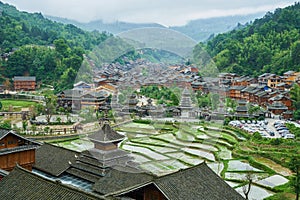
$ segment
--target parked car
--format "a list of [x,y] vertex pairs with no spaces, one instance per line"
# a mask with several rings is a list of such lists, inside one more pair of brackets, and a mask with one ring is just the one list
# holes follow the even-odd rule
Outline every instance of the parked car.
[[284,138],[287,139],[294,139],[295,137],[295,135],[293,134],[286,134]]
[[291,133],[288,131],[282,131],[284,132],[280,132],[278,133],[282,136],[284,136]]
[[275,129],[278,131],[283,130],[288,130],[288,128],[286,127],[279,127]]
[[276,128],[281,127],[286,125],[283,124],[277,124],[273,126]]

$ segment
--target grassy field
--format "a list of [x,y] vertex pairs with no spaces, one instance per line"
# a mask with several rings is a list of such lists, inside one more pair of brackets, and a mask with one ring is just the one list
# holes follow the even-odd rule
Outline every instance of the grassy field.
[[27,108],[33,105],[36,105],[37,103],[32,101],[16,100],[1,100],[2,106],[1,112],[2,111],[8,111],[10,105],[13,106],[13,111],[21,111],[21,108]]

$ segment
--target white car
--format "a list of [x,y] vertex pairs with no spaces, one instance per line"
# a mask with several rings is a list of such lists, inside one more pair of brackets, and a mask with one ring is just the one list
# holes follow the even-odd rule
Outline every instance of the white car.
[[287,139],[294,139],[295,137],[295,135],[293,134],[286,134],[284,138]]

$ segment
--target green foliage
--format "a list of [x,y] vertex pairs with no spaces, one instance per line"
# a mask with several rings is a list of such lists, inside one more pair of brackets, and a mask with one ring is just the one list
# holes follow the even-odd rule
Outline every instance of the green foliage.
[[214,110],[217,109],[218,106],[220,102],[220,98],[219,94],[216,93],[202,94],[198,92],[196,95],[196,97],[198,104],[199,107],[209,107]]
[[296,137],[296,138],[300,138],[300,128],[295,126],[296,125],[291,123],[287,123],[285,124],[288,129],[289,129],[290,133],[294,134]]
[[155,85],[153,86],[142,86],[140,90],[140,94],[150,98],[152,99],[156,99],[158,100],[157,103],[160,104],[165,104],[168,106],[178,106],[179,104],[179,100],[175,92],[166,87],[159,87]]
[[292,177],[291,184],[292,185],[297,196],[296,199],[300,198],[299,197],[300,189],[300,158],[298,157],[292,157],[292,158],[289,164],[291,171],[292,169],[294,173],[295,171],[295,175],[296,176]]
[[[294,84],[290,91],[290,95],[293,103],[293,107],[296,109],[294,113],[294,119],[300,119],[300,86],[298,84]],[[298,53],[299,55],[299,52]]]
[[88,32],[82,30],[72,25],[65,25],[46,19],[39,13],[32,14],[24,12],[20,12],[13,7],[0,2],[0,8],[1,12],[0,19],[0,54],[14,50],[7,61],[1,60],[0,65],[1,79],[3,83],[4,77],[11,78],[14,76],[20,76],[27,75],[36,76],[38,82],[54,85],[57,92],[72,87],[78,70],[81,66],[83,59],[83,55],[86,51],[91,49],[109,37],[106,33]]
[[100,34],[97,32],[92,32],[90,33],[82,30],[71,24],[65,25],[60,23],[54,22],[48,19],[44,18],[42,14],[38,13],[33,14],[25,12],[20,12],[14,7],[7,4],[0,3],[0,8],[1,12],[0,19],[0,49],[4,50],[7,52],[14,48],[29,44],[44,45],[48,45],[53,44],[54,40],[61,38],[63,38],[69,42],[71,48],[78,46],[85,49],[92,49],[95,45],[99,43],[108,37],[106,33]]
[[88,107],[84,108],[80,111],[79,116],[84,119],[84,123],[96,122],[98,121],[97,117],[95,113],[95,110],[91,107]]
[[231,120],[229,119],[231,118],[226,117],[223,122],[223,125],[226,126],[228,125]]
[[11,123],[11,121],[7,120],[3,121],[5,122],[0,123],[0,129],[11,129],[12,128]]
[[[209,54],[214,60],[216,65],[220,71],[234,72],[243,75],[252,75],[257,76],[266,72],[281,74],[289,70],[299,71],[300,59],[299,53],[300,49],[300,34],[299,32],[300,28],[299,24],[300,18],[300,3],[295,3],[295,5],[282,9],[278,9],[273,13],[268,13],[261,19],[257,19],[251,24],[241,29],[234,30],[228,33],[220,34],[208,42],[207,41],[206,49]],[[199,55],[202,53],[195,48],[195,54]]]
[[42,107],[42,111],[46,116],[47,123],[51,123],[50,122],[52,116],[56,111],[56,105],[57,103],[56,96],[52,95],[46,95],[44,96],[45,98],[45,106]]
[[151,124],[151,120],[135,119],[132,121],[135,123],[147,124]]

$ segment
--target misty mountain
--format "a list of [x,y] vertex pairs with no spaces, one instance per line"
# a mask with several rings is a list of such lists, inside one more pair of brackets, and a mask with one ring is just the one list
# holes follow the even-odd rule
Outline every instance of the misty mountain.
[[257,14],[245,15],[239,15],[233,16],[219,17],[204,19],[193,20],[183,26],[177,26],[169,27],[172,29],[182,33],[192,38],[197,41],[202,41],[202,42],[208,39],[212,34],[216,35],[220,33],[224,33],[241,27],[245,24],[255,20],[255,19],[260,18],[265,15],[263,14],[265,13],[255,13]]
[[139,28],[155,27],[158,28],[165,28],[165,26],[155,23],[131,23],[119,21],[114,22],[110,23],[106,23],[101,20],[92,21],[87,23],[82,23],[77,21],[64,18],[49,16],[45,16],[48,18],[52,20],[66,24],[72,24],[76,26],[85,30],[91,31],[96,30],[103,32],[103,31],[111,33],[116,34],[126,31]]
[[[204,41],[208,39],[211,35],[215,35],[219,33],[224,33],[232,30],[257,18],[263,17],[264,13],[255,13],[257,14],[245,15],[238,15],[234,16],[220,17],[204,19],[193,20],[183,26],[173,26],[168,28],[182,33],[188,36],[197,41]],[[49,16],[45,16],[48,18],[55,21],[67,24],[72,24],[81,28],[85,30],[92,31],[94,30],[110,32],[110,33],[117,34],[126,31],[139,28],[153,27],[162,28],[166,28],[162,25],[157,23],[133,23],[118,21],[110,23],[106,23],[101,20],[93,21],[86,23],[82,23],[77,21],[64,18]]]

